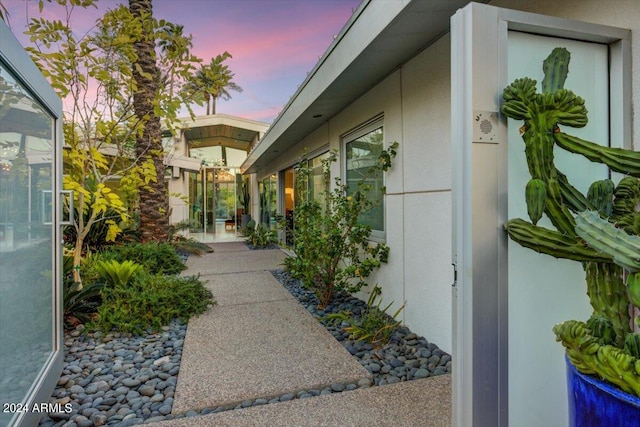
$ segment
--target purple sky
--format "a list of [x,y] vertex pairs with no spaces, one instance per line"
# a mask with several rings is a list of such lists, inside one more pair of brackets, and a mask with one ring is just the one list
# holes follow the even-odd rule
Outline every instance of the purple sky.
[[[360,3],[360,0],[153,0],[154,16],[158,19],[165,19],[185,27],[185,33],[193,34],[193,53],[208,63],[211,58],[227,50],[234,57],[226,62],[235,74],[234,81],[243,88],[243,93],[231,92],[232,99],[228,101],[218,100],[217,112],[271,123],[324,52]],[[26,26],[27,14],[32,18],[39,16],[38,0],[3,0],[3,4],[7,7],[11,29],[23,45],[29,42],[22,34]],[[73,22],[74,32],[86,31],[105,10],[125,1],[111,0],[99,0],[99,9],[77,10],[77,18]],[[54,3],[45,3],[44,16],[54,16],[60,8]],[[197,115],[204,114],[203,107],[194,109]]]

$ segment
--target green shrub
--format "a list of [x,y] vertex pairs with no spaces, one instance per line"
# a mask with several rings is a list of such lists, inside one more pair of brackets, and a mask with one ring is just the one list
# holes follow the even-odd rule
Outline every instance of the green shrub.
[[[340,182],[340,178],[336,177],[333,191],[326,185],[320,198],[324,201],[322,205],[309,192],[308,183],[312,172],[309,162],[302,162],[296,176],[296,189],[302,196],[293,213],[293,236],[295,256],[285,258],[284,263],[289,272],[318,297],[321,307],[328,305],[336,291],[357,292],[367,284],[365,280],[372,271],[388,260],[389,247],[383,244],[370,243],[371,228],[358,222],[360,216],[374,207],[374,200],[369,197],[374,190],[368,182],[369,178],[388,170],[391,166],[391,159],[395,157],[398,144],[394,142],[379,154],[378,161],[373,163],[358,181],[348,185]],[[328,158],[322,161],[323,175],[328,183],[331,163],[336,161],[336,153],[332,152]],[[280,226],[291,229],[287,220]]]
[[120,262],[130,260],[142,265],[150,274],[177,274],[187,268],[172,246],[166,243],[133,243],[115,247],[103,253],[103,257],[106,261],[110,259]]
[[358,320],[351,312],[345,311],[328,315],[324,318],[331,322],[346,322],[350,325],[343,328],[345,331],[350,333],[350,338],[356,340],[363,340],[377,347],[383,346],[388,343],[394,330],[399,326],[400,322],[396,320],[397,317],[404,308],[404,304],[390,317],[386,312],[394,302],[381,309],[382,300],[375,302],[377,298],[381,293],[381,287],[375,286],[372,290],[368,299],[366,308]]
[[149,329],[156,331],[170,322],[174,318],[178,318],[186,322],[191,315],[204,313],[215,301],[211,293],[197,277],[181,277],[173,276],[140,274],[135,276],[128,284],[117,284],[113,287],[105,286],[102,291],[103,302],[98,311],[97,321],[90,326],[105,331],[117,330],[121,332],[142,334]]

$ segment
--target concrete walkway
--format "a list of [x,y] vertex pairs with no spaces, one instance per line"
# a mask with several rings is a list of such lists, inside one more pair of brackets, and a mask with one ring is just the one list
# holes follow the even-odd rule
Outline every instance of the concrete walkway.
[[[187,274],[200,274],[218,302],[210,311],[191,320],[187,330],[172,413],[179,414],[194,410],[239,404],[243,401],[261,398],[267,399],[304,390],[325,388],[334,383],[355,383],[372,377],[297,301],[267,270],[280,268],[285,255],[281,250],[249,251],[243,243],[222,243],[213,245],[215,252],[201,257],[189,257]],[[187,426],[348,426],[450,426],[450,376],[431,378],[322,396],[157,423],[158,427]]]

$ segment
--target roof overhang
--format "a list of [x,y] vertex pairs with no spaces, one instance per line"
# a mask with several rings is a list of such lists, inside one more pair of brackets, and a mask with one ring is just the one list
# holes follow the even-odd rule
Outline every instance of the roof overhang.
[[260,138],[267,130],[269,125],[265,123],[228,115],[220,114],[215,115],[199,116],[192,119],[182,119],[177,127],[182,131],[188,145],[192,147],[224,146],[246,151],[249,151],[251,144]]
[[364,0],[276,119],[265,135],[249,155],[241,167],[244,173],[254,173],[265,167],[280,154],[312,132],[398,68],[448,32],[450,24],[450,17],[460,8],[468,4],[471,0],[413,0],[379,1]]

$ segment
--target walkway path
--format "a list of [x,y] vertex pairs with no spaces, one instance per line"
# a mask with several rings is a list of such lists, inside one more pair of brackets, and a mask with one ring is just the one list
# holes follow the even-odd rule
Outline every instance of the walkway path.
[[[286,254],[279,250],[249,251],[243,243],[224,243],[214,245],[215,253],[199,257],[189,257],[187,275],[200,273],[219,303],[206,313],[191,320],[187,330],[173,408],[173,415],[193,410],[239,404],[246,400],[267,399],[304,390],[325,388],[335,383],[348,384],[371,379],[370,375],[289,293],[268,271],[279,267]],[[440,376],[425,379],[334,394],[200,416],[160,422],[157,427],[214,425],[229,426],[344,426],[348,425],[387,426],[450,426],[450,376]]]

